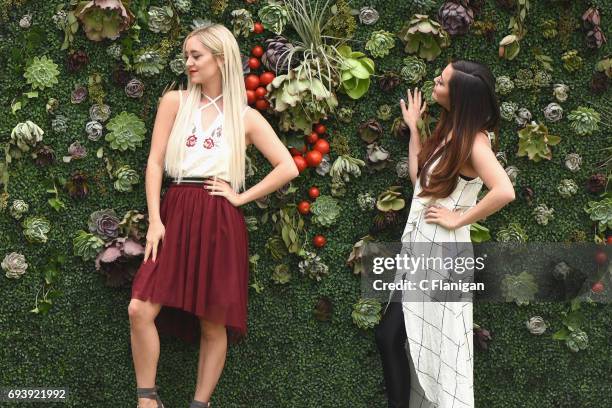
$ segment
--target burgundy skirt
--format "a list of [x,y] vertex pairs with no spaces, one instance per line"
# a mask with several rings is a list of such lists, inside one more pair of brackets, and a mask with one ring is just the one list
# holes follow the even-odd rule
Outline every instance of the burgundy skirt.
[[132,298],[163,304],[159,314],[154,321],[160,334],[178,337],[189,343],[198,343],[200,334],[200,318],[226,326],[229,344],[236,343],[245,337],[247,329],[247,312],[249,271],[248,234],[242,209],[234,206],[224,197],[209,194],[203,182],[184,182],[179,185],[172,181],[162,198],[160,205],[160,217],[165,229],[164,239],[159,242],[155,263],[150,255],[146,263],[142,263],[132,282]]

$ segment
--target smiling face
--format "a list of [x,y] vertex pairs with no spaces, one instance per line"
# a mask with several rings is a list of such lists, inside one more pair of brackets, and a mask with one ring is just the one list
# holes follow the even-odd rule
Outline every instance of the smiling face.
[[220,59],[213,55],[209,49],[201,44],[200,40],[194,36],[192,36],[186,42],[184,55],[186,63],[186,67],[187,73],[192,83],[197,83],[201,84],[210,81],[221,80]]
[[432,94],[432,98],[439,104],[447,110],[450,110],[449,82],[453,72],[452,64],[448,64],[445,68],[440,75],[433,79],[435,83]]

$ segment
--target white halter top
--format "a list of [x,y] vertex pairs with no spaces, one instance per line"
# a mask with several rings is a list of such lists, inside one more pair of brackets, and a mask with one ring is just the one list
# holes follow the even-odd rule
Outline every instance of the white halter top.
[[[229,143],[223,136],[222,128],[223,122],[223,113],[216,102],[223,96],[221,94],[214,99],[205,94],[202,94],[210,101],[204,105],[198,107],[194,115],[194,121],[190,134],[186,135],[184,141],[186,148],[183,166],[184,171],[183,177],[215,177],[229,182],[230,178],[229,169],[231,154]],[[214,106],[218,113],[216,117],[206,129],[202,129],[202,110],[211,105]],[[243,116],[249,106],[246,106],[242,112]],[[181,90],[179,90],[179,94],[182,100]]]

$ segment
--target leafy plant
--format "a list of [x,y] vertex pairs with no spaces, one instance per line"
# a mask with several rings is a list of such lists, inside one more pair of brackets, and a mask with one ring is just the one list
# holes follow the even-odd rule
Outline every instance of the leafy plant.
[[340,68],[341,89],[352,99],[358,99],[366,93],[370,85],[370,76],[375,73],[374,61],[369,58],[362,52],[352,51],[349,46],[344,45],[338,48],[338,52],[343,58],[342,64]]
[[538,162],[543,159],[551,160],[552,156],[552,152],[550,147],[558,144],[561,140],[559,136],[550,135],[546,126],[542,124],[537,124],[533,122],[518,132],[519,138],[519,147],[517,155],[520,156],[527,156],[531,160]]

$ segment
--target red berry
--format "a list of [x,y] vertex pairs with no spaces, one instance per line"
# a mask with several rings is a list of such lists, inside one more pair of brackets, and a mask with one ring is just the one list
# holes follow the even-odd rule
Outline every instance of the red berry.
[[266,99],[257,99],[255,103],[255,106],[257,110],[263,111],[269,108],[270,104],[269,103]]
[[301,155],[301,152],[297,149],[295,147],[291,147],[289,150],[289,151],[292,156]]
[[253,90],[253,91],[260,85],[259,76],[255,74],[250,74],[245,77],[245,86],[247,90]]
[[307,162],[310,167],[317,167],[321,162],[323,157],[321,153],[317,150],[312,150],[307,152],[305,158]]
[[600,293],[603,292],[604,288],[604,285],[602,281],[599,281],[592,285],[592,291],[596,293]]
[[316,123],[318,124],[315,124],[313,129],[317,134],[322,135],[326,133],[326,126],[320,123]]
[[247,99],[248,104],[251,105],[255,103],[257,99],[255,91],[247,89],[246,91]]
[[595,262],[599,265],[603,265],[607,263],[608,257],[607,259],[607,254],[603,251],[602,250],[598,250],[595,256]]
[[251,55],[254,57],[259,58],[264,54],[264,50],[262,46],[258,45],[257,45],[253,47],[251,51]]
[[307,169],[308,165],[306,161],[303,156],[299,155],[297,155],[292,157],[297,167],[299,172],[301,173],[305,170]]
[[307,143],[312,144],[316,143],[319,137],[317,133],[315,132],[311,132],[306,138]]
[[310,211],[310,204],[309,202],[304,200],[299,203],[297,207],[299,212],[303,215],[305,215],[309,213]]
[[607,244],[612,245],[612,235],[610,236],[608,236],[606,240]]
[[320,190],[315,186],[309,187],[308,194],[311,199],[315,199],[320,196]]
[[324,247],[327,241],[326,238],[322,235],[316,235],[313,239],[313,245],[318,248]]
[[330,150],[330,146],[326,139],[318,139],[313,147],[313,149],[317,150],[323,154],[327,154]]
[[255,90],[255,94],[257,97],[258,98],[262,98],[267,94],[267,90],[262,85]]
[[255,22],[253,27],[253,31],[257,34],[260,34],[264,32],[264,28],[263,24],[259,22]]
[[258,58],[252,57],[248,59],[248,64],[251,69],[256,70],[260,68],[261,64],[260,60]]
[[262,85],[265,86],[266,86],[274,80],[275,76],[273,72],[267,71],[263,73],[262,73],[259,78]]

